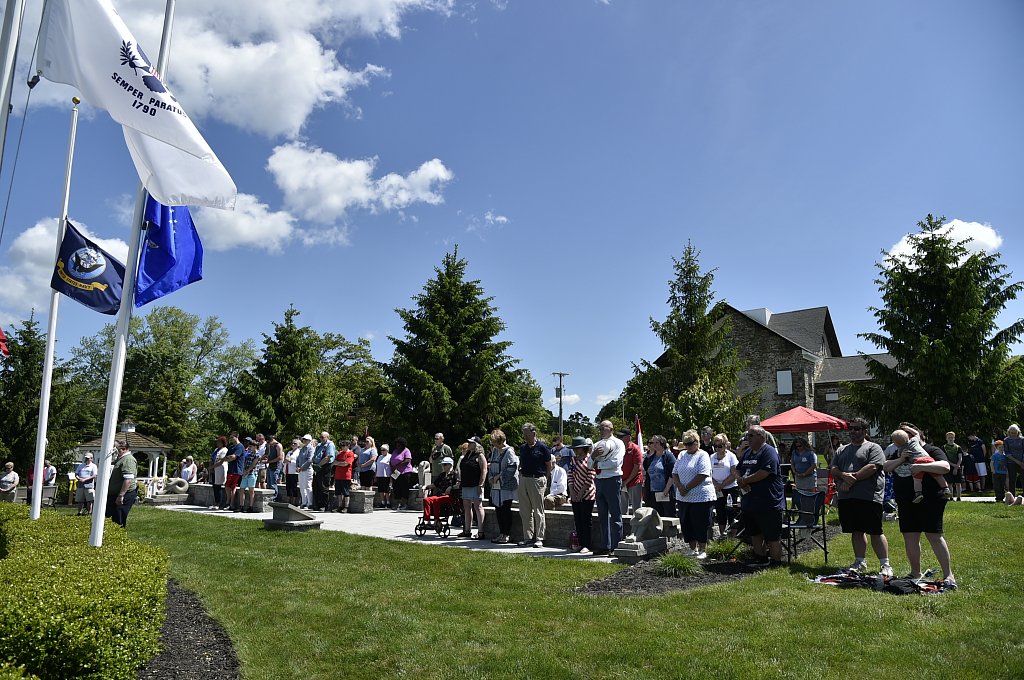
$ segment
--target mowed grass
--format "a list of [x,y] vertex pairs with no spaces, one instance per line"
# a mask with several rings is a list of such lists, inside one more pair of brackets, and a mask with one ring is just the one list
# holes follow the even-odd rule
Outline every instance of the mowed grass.
[[[947,508],[947,533],[961,590],[941,596],[898,596],[812,584],[805,578],[823,568],[822,553],[802,555],[792,568],[766,572],[738,582],[655,597],[594,597],[575,594],[571,588],[622,568],[607,564],[491,554],[374,539],[333,532],[289,533],[264,531],[259,523],[141,508],[133,510],[128,528],[133,537],[168,549],[173,577],[197,594],[232,636],[247,679],[384,678],[872,678],[1024,678],[1024,640],[1020,612],[1024,597],[1019,578],[1024,571],[1024,511],[995,504],[956,503]],[[902,539],[893,523],[886,524],[895,569],[907,571]],[[847,536],[830,543],[830,566],[849,564],[853,555]],[[924,566],[936,565],[926,547]]]

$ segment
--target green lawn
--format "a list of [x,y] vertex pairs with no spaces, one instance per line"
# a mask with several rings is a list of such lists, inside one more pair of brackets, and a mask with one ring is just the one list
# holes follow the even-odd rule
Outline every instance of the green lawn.
[[[805,576],[822,565],[821,553],[801,556],[799,567],[762,573],[737,583],[655,597],[588,597],[571,593],[572,587],[620,568],[599,563],[488,554],[381,540],[324,531],[303,534],[263,531],[259,523],[139,508],[131,512],[130,535],[169,550],[173,577],[198,594],[234,639],[247,679],[320,678],[467,678],[490,677],[547,678],[859,678],[1024,678],[1024,632],[1021,623],[1024,511],[995,504],[961,503],[948,506],[946,528],[961,589],[948,595],[899,597],[866,591],[848,591],[807,583]],[[907,571],[902,539],[891,522],[886,525],[896,571]],[[848,564],[853,556],[846,538],[832,543],[831,565]],[[936,564],[926,547],[925,567]]]

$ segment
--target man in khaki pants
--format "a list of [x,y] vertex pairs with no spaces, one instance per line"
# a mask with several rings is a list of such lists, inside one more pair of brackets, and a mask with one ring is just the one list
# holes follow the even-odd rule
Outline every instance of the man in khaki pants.
[[518,498],[524,536],[519,546],[543,547],[545,532],[545,521],[543,500],[545,493],[547,476],[554,466],[554,458],[549,448],[542,442],[537,439],[536,428],[532,423],[526,423],[523,427],[524,443],[520,448],[520,482]]

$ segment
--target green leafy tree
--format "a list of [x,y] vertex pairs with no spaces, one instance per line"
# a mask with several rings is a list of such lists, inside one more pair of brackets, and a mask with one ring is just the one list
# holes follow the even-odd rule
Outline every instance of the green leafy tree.
[[1000,330],[997,317],[1021,291],[1024,283],[1013,283],[998,254],[970,252],[967,241],[957,241],[948,235],[943,217],[929,215],[919,224],[920,232],[909,237],[910,254],[886,254],[878,265],[882,307],[871,307],[880,331],[860,335],[896,359],[892,368],[868,357],[867,368],[873,380],[849,385],[848,404],[887,430],[906,420],[916,423],[938,440],[946,430],[984,435],[996,427],[1003,428],[1017,418],[1024,396],[1024,365],[1010,357],[1010,347],[1024,335],[1024,320],[1018,319]]
[[325,429],[339,435],[372,426],[368,398],[380,390],[382,373],[373,359],[366,341],[350,342],[335,334],[320,334],[310,327],[297,325],[298,310],[289,306],[282,323],[275,323],[273,336],[264,334],[264,351],[251,370],[243,371],[228,391],[228,402],[224,412],[225,421],[233,429],[250,433],[275,433],[284,438],[297,436],[305,432]]
[[563,423],[563,429],[565,437],[573,437],[577,436],[594,438],[597,434],[594,425],[589,418],[580,412],[574,412],[565,419]]
[[522,423],[531,422],[543,428],[551,416],[542,405],[542,389],[526,370],[517,368],[518,360],[509,356],[510,342],[495,339],[506,327],[478,280],[466,280],[467,261],[459,257],[457,248],[454,253],[446,254],[434,277],[426,283],[422,293],[414,297],[415,308],[396,310],[404,323],[404,338],[390,338],[395,346],[394,358],[384,368],[389,383],[381,395],[384,415],[394,432],[405,437],[414,451],[420,453],[428,449],[434,432],[443,431],[449,441],[457,442],[468,435],[479,435],[495,427],[503,428],[511,439],[518,438]]
[[689,241],[681,258],[673,258],[674,278],[669,281],[668,314],[664,321],[650,320],[651,328],[665,349],[659,366],[645,360],[634,366],[634,372],[621,397],[639,416],[645,432],[671,435],[693,427],[709,424],[718,431],[735,430],[742,422],[744,415],[754,411],[758,402],[757,394],[737,395],[738,375],[743,366],[731,341],[731,326],[723,299],[716,301],[712,287],[715,269],[703,273],[700,266],[700,252]]
[[[130,419],[136,423],[138,431],[171,445],[177,456],[207,454],[211,437],[222,432],[225,428],[218,416],[223,407],[226,386],[235,382],[238,375],[254,363],[255,351],[251,341],[231,346],[227,329],[214,316],[203,320],[176,307],[166,306],[153,308],[146,316],[133,318],[130,327],[119,420]],[[68,366],[94,402],[105,403],[114,332],[114,325],[107,325],[97,335],[83,338],[73,352]],[[102,424],[97,419],[93,431],[97,433]]]

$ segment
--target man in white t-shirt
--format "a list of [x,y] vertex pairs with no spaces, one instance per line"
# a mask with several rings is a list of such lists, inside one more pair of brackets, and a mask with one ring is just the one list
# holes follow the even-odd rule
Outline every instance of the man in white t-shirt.
[[601,439],[594,444],[591,465],[595,472],[596,500],[600,541],[594,554],[607,554],[613,552],[622,536],[623,525],[620,499],[622,484],[622,465],[625,454],[625,446],[621,440],[613,436],[614,427],[611,421],[605,420],[599,424]]
[[93,462],[93,455],[86,452],[83,462],[76,467],[75,475],[77,482],[76,495],[75,499],[79,507],[78,516],[92,514],[95,493],[94,489],[96,477],[98,473],[98,468]]

